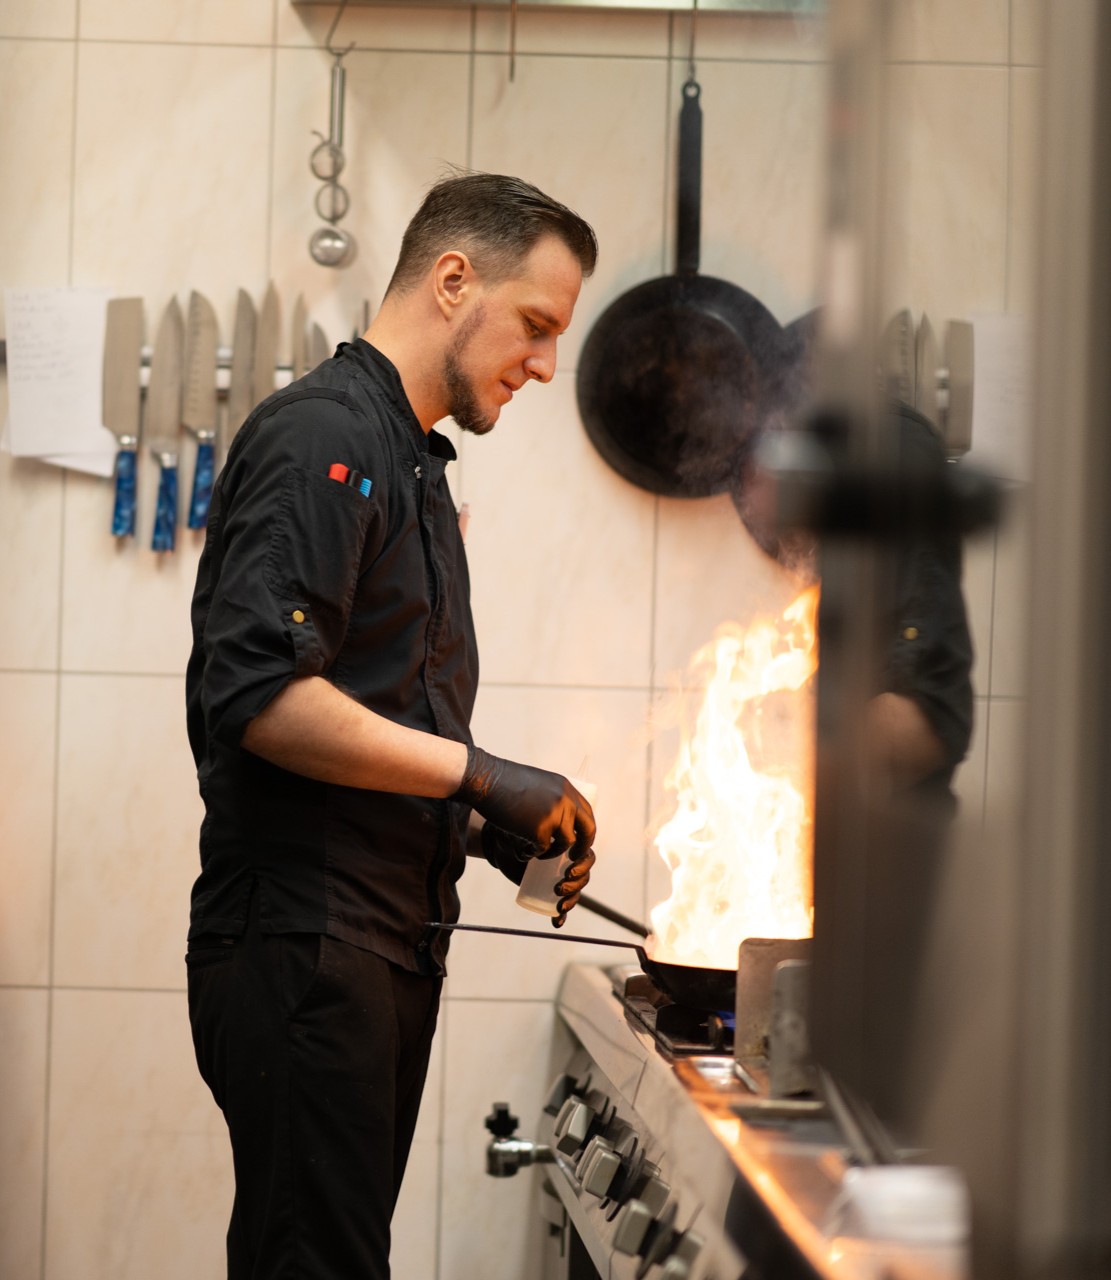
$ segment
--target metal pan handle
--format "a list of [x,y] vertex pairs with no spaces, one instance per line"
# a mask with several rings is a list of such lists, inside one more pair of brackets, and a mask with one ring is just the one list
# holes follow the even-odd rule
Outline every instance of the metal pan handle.
[[548,932],[515,928],[457,923],[429,922],[425,927],[430,930],[444,930],[465,931],[534,938],[566,942],[573,942],[630,949],[643,955],[643,950],[635,943],[577,935],[571,935],[560,932]]
[[650,934],[648,927],[642,923],[629,917],[585,894],[580,894],[576,905],[622,928],[643,938],[647,938]]
[[678,275],[697,275],[700,263],[700,238],[702,171],[702,113],[700,103],[700,85],[692,77],[685,82],[682,89],[683,99],[679,120],[677,238],[677,259],[676,270]]

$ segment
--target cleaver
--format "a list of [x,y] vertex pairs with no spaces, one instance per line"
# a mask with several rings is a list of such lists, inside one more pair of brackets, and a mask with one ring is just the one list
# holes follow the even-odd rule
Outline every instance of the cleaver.
[[173,551],[175,544],[177,513],[177,472],[181,423],[184,320],[179,303],[175,296],[167,306],[159,325],[153,349],[148,387],[144,429],[147,444],[161,467],[152,544],[153,551]]
[[136,463],[140,434],[140,377],[143,322],[143,304],[140,298],[109,299],[107,305],[103,373],[102,410],[103,424],[117,435],[118,447],[115,465],[115,492],[111,532],[116,537],[133,536],[135,532],[136,490]]
[[187,318],[185,349],[186,369],[182,423],[197,439],[197,454],[187,524],[190,529],[205,528],[215,475],[215,443],[217,427],[217,367],[218,323],[214,309],[203,295],[193,290],[190,297]]

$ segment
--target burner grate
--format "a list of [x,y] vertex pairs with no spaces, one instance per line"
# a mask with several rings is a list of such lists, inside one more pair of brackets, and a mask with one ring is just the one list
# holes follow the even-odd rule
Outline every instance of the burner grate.
[[648,976],[634,966],[615,966],[607,971],[614,993],[624,1009],[627,1019],[650,1035],[659,1051],[670,1059],[699,1055],[731,1055],[733,1050],[733,1033],[734,1019],[731,1015],[710,1013],[678,1004],[658,989]]

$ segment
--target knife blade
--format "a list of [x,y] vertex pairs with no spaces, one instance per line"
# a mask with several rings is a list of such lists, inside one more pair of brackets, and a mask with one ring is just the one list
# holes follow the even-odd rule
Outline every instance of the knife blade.
[[115,537],[133,536],[135,532],[136,490],[136,461],[140,438],[140,377],[143,328],[143,303],[141,298],[110,299],[107,305],[103,373],[102,408],[103,424],[117,436],[118,444],[115,466],[115,490],[111,531]]
[[306,371],[306,359],[307,343],[306,338],[307,312],[303,295],[299,294],[296,299],[293,310],[291,354],[292,380],[298,380]]
[[182,385],[184,342],[184,317],[176,296],[167,306],[159,324],[152,355],[144,424],[147,444],[161,467],[152,544],[153,551],[172,551],[175,545],[177,517],[177,471],[182,413]]
[[938,374],[940,363],[939,347],[927,315],[922,313],[915,341],[915,364],[914,407],[929,420],[936,430],[940,430],[941,423],[938,399]]
[[272,281],[268,286],[259,314],[255,341],[253,383],[253,404],[257,405],[274,391],[280,332],[280,304],[275,286]]
[[254,303],[246,291],[240,287],[238,291],[233,333],[231,368],[227,403],[225,452],[253,406],[253,377],[257,319]]
[[190,296],[187,319],[186,340],[186,378],[182,418],[183,424],[197,439],[197,451],[192,491],[187,522],[189,529],[205,528],[213,486],[215,467],[215,444],[217,424],[217,367],[218,323],[215,311],[206,298],[194,290]]
[[331,349],[323,329],[318,323],[314,322],[311,327],[309,342],[309,352],[308,359],[310,368],[315,368],[332,354]]

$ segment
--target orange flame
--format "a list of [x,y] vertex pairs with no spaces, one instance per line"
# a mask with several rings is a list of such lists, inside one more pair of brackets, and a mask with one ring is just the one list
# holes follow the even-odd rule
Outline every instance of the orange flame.
[[812,935],[813,701],[810,679],[817,668],[816,617],[819,589],[815,585],[804,590],[779,618],[759,619],[746,629],[726,622],[693,658],[690,671],[699,685],[708,682],[692,731],[683,733],[678,759],[664,782],[667,790],[676,792],[676,811],[657,832],[654,842],[672,874],[672,895],[652,910],[651,952],[656,960],[702,967],[736,968],[739,945],[747,937],[799,938]]

